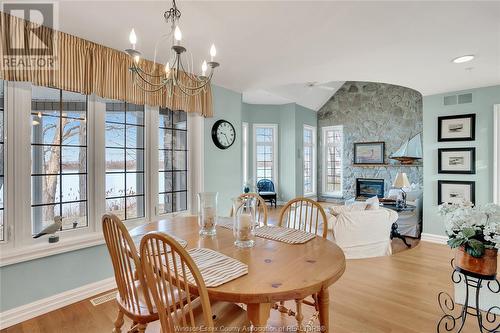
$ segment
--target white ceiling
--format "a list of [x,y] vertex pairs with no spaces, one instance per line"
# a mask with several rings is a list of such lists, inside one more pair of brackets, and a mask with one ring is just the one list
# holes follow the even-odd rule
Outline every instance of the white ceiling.
[[[217,59],[221,64],[213,83],[244,93],[244,98],[247,102],[277,104],[293,101],[316,109],[335,92],[317,87],[307,87],[305,82],[319,82],[334,87],[346,80],[385,82],[410,87],[425,95],[500,84],[500,2],[460,1],[456,2],[404,1],[370,2],[305,1],[179,1],[178,5],[182,13],[180,26],[183,33],[183,45],[193,52],[195,64],[201,64],[202,59],[207,57],[210,44],[215,41],[218,51]],[[152,60],[155,41],[168,30],[161,13],[170,7],[169,1],[62,1],[59,6],[59,22],[60,30],[118,49],[128,48],[128,32],[134,27],[139,39],[137,48]],[[476,59],[466,64],[452,64],[451,59],[464,54],[476,54]]]

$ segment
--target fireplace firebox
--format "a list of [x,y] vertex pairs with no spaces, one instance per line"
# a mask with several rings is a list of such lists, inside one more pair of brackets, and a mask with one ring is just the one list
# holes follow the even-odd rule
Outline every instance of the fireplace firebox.
[[356,199],[365,199],[376,196],[379,198],[384,198],[384,179],[359,178],[356,178]]

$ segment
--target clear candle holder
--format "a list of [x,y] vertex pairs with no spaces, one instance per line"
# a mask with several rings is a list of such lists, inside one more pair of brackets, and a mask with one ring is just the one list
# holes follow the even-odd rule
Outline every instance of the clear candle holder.
[[198,221],[200,229],[199,234],[203,236],[213,236],[216,234],[217,214],[217,202],[218,192],[202,192],[198,194]]
[[235,239],[234,244],[239,247],[244,248],[254,247],[255,243],[256,211],[257,203],[256,199],[252,197],[246,197],[244,198],[238,198],[233,201],[233,209],[234,215],[233,228],[233,232]]

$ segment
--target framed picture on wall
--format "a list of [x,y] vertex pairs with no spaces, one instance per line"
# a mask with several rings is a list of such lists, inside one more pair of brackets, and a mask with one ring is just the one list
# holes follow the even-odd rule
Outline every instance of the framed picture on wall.
[[450,203],[459,203],[465,201],[475,203],[475,181],[458,181],[438,180],[438,203],[439,205],[445,202]]
[[438,142],[455,141],[475,141],[475,124],[476,114],[464,114],[462,115],[458,115],[438,117]]
[[438,149],[438,173],[461,174],[476,174],[475,165],[475,153],[476,149],[472,147],[470,148],[444,148]]
[[362,143],[354,143],[354,164],[384,164],[385,160],[385,142],[366,142]]

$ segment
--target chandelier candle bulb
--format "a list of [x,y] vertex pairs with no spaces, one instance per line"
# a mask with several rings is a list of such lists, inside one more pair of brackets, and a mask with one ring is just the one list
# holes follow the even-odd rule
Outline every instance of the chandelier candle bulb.
[[216,48],[214,44],[212,44],[210,50],[211,59],[212,63],[214,60],[215,55],[216,57]]
[[180,41],[182,40],[182,33],[179,27],[180,26],[176,26],[174,33],[175,40],[177,41],[177,45],[180,45]]
[[204,60],[202,64],[202,76],[205,76],[208,66],[207,67],[207,62]]
[[135,33],[134,29],[132,29],[129,36],[129,40],[132,45],[132,47],[135,51],[135,47],[137,42],[137,37]]
[[165,65],[165,73],[168,75],[170,71],[170,65],[168,61]]

